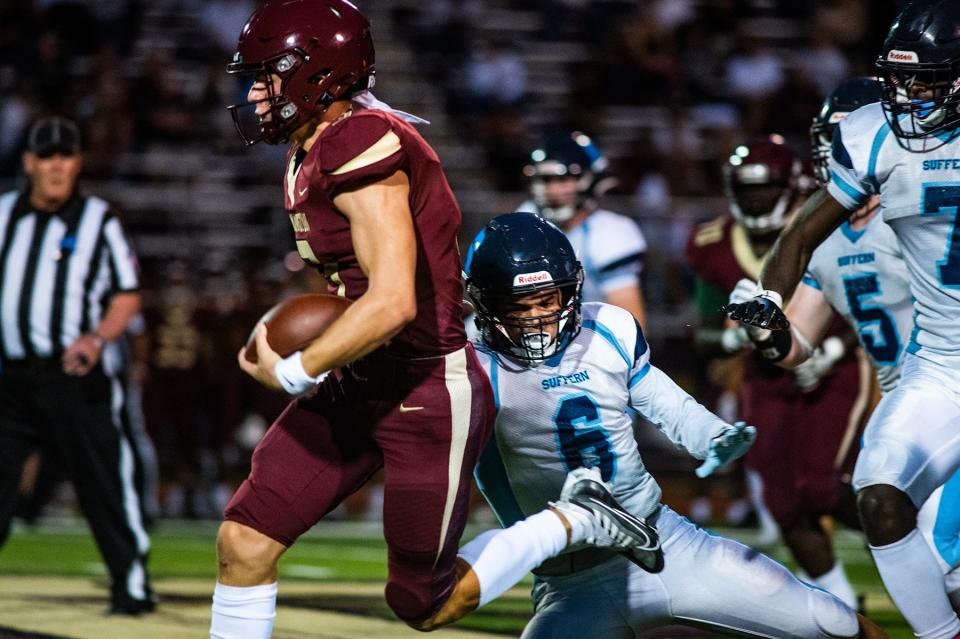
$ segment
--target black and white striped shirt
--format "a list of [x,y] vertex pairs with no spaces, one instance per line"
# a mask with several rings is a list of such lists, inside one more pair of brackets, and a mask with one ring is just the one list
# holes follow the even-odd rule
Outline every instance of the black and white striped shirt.
[[96,328],[104,315],[113,293],[137,290],[139,284],[135,255],[115,214],[106,202],[96,197],[75,195],[58,211],[50,213],[32,210],[27,192],[8,192],[0,196],[0,357],[5,360],[57,357],[79,336]]

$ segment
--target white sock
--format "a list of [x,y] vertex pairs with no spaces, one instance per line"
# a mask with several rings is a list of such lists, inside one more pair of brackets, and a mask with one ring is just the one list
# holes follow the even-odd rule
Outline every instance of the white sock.
[[218,582],[214,588],[210,634],[211,639],[267,639],[271,636],[276,607],[277,583],[248,587],[236,587],[224,585]]
[[551,511],[545,510],[518,522],[506,529],[485,531],[463,546],[457,555],[470,564],[480,583],[480,607],[493,600],[520,581],[525,575],[547,559],[556,555],[567,546],[567,531],[558,515]]
[[812,578],[811,582],[818,587],[832,594],[837,597],[849,607],[855,610],[857,609],[857,599],[852,587],[845,573],[842,563],[838,560],[830,570],[826,573],[817,578]]
[[895,543],[880,547],[869,546],[888,593],[917,636],[922,639],[952,638],[960,632],[960,621],[951,607],[945,591],[943,574],[929,547],[918,530],[914,529],[910,534]]
[[567,503],[563,503],[555,506],[561,513],[566,520],[570,527],[569,533],[569,541],[568,545],[574,545],[583,542],[593,543],[596,530],[595,521],[587,510],[579,506]]

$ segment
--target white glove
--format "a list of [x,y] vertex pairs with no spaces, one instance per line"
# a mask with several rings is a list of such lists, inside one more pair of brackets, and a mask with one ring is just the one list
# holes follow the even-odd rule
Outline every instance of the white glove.
[[702,465],[695,470],[695,474],[701,478],[705,478],[716,470],[746,453],[752,445],[756,437],[756,427],[748,426],[743,421],[739,421],[727,428],[711,440],[709,451]]
[[794,368],[795,381],[800,389],[805,393],[813,391],[819,384],[822,378],[829,374],[836,362],[843,358],[846,350],[841,337],[833,336],[826,339],[819,347],[814,350],[808,359]]

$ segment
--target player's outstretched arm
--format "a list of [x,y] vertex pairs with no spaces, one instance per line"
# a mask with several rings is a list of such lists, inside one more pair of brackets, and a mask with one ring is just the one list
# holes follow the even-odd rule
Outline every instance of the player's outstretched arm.
[[814,250],[837,228],[849,217],[850,212],[829,194],[826,189],[820,189],[807,200],[773,246],[761,272],[760,281],[764,289],[776,291],[785,298],[789,298],[800,281]]
[[762,291],[752,299],[744,303],[728,305],[725,310],[731,318],[752,325],[773,330],[784,330],[790,326],[782,310],[782,299],[790,297],[805,271],[813,252],[849,215],[848,210],[831,196],[825,189],[820,189],[807,200],[792,221],[779,237],[768,255],[760,277]]
[[715,439],[732,427],[700,404],[673,381],[668,375],[652,364],[646,374],[630,388],[630,405],[644,417],[659,427],[670,440],[683,447],[692,455],[700,459],[707,459]]

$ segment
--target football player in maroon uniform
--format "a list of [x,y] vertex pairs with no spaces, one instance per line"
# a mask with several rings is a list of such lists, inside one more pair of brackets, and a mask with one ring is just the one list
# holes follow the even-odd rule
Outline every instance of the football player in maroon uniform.
[[[815,375],[795,375],[766,362],[754,352],[744,353],[743,379],[739,389],[739,418],[757,425],[758,439],[744,459],[749,476],[761,485],[763,504],[769,509],[797,563],[813,582],[856,608],[856,598],[839,562],[835,560],[830,535],[821,527],[820,515],[831,514],[852,527],[859,527],[849,483],[868,406],[870,367],[855,356],[855,338],[850,334],[846,355],[834,361],[820,365]],[[725,316],[719,310],[741,278],[756,280],[766,254],[796,208],[803,202],[806,178],[799,157],[777,136],[770,136],[736,148],[724,168],[724,180],[731,213],[697,227],[688,244],[687,256],[698,277],[698,295],[713,300],[701,305],[704,324],[715,318],[717,329]],[[717,338],[716,351],[736,355],[749,343],[745,330],[728,321],[725,329],[709,332]],[[849,331],[839,322],[831,330],[831,335]]]
[[251,473],[228,504],[218,538],[219,576],[213,598],[212,637],[269,638],[275,614],[278,559],[293,542],[380,469],[385,471],[383,520],[389,567],[385,598],[398,617],[419,630],[430,630],[452,621],[505,590],[542,561],[579,541],[625,550],[633,546],[626,524],[604,524],[598,512],[615,506],[581,506],[575,481],[569,498],[507,529],[483,533],[457,552],[468,513],[471,473],[492,429],[495,413],[492,389],[463,330],[461,264],[457,243],[461,214],[436,155],[409,122],[414,117],[394,111],[371,95],[375,53],[367,20],[346,0],[278,0],[266,2],[245,25],[229,72],[253,75],[247,104],[230,107],[244,142],[290,143],[284,197],[301,257],[322,271],[332,292],[355,301],[326,331],[303,350],[283,359],[268,346],[265,327],[256,335],[257,365],[238,357],[241,367],[263,384],[298,396],[275,422],[253,453]]

